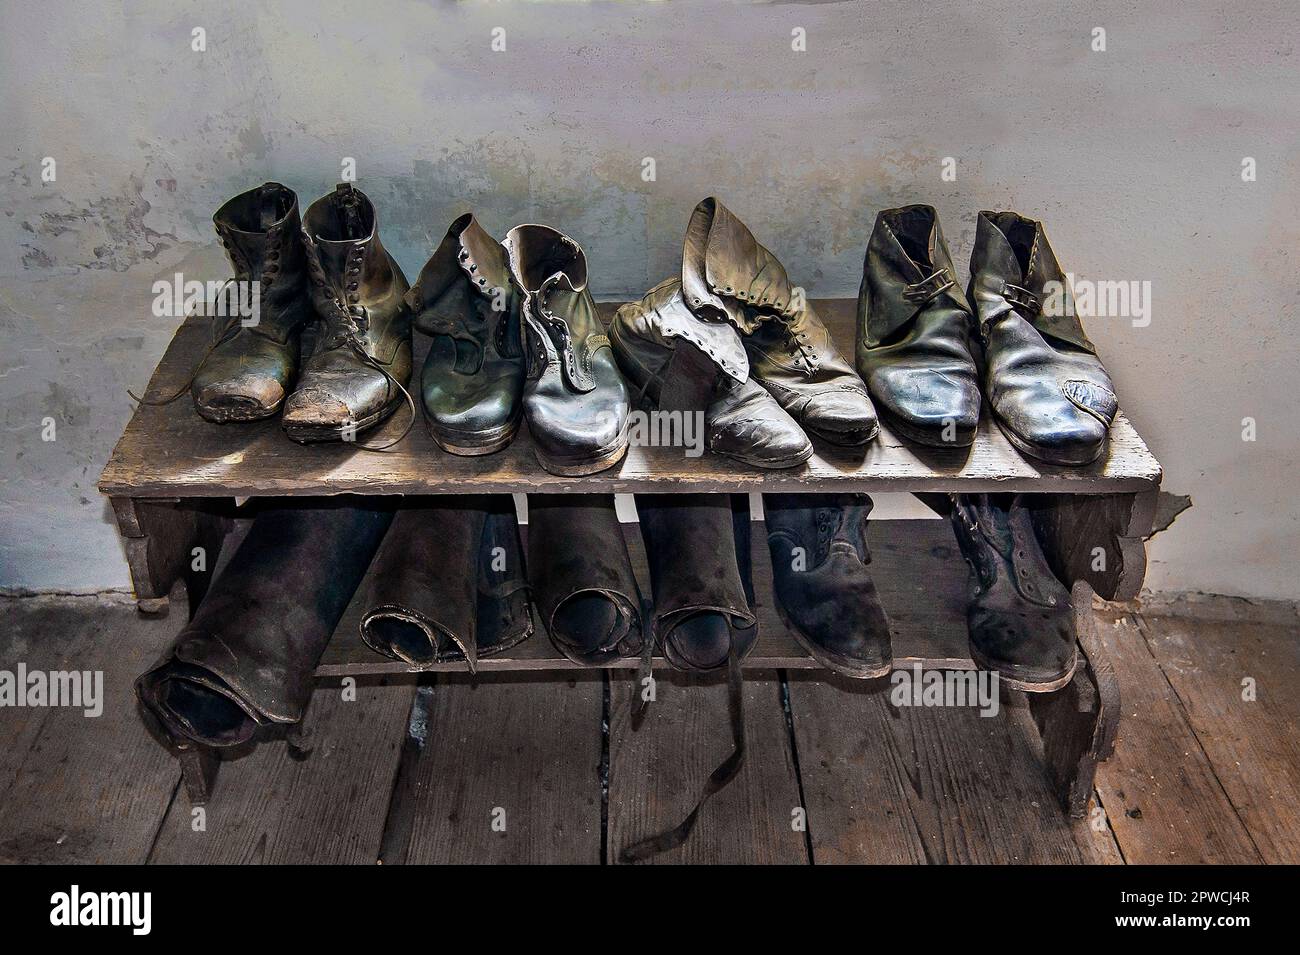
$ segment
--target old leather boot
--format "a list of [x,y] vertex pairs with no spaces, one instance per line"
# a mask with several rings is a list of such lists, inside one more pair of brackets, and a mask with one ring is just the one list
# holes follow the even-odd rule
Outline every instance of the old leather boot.
[[384,249],[378,233],[376,211],[370,200],[350,183],[340,183],[335,192],[315,201],[305,213],[303,230],[314,305],[322,326],[312,354],[307,360],[298,386],[286,403],[282,423],[288,436],[300,442],[349,440],[384,420],[406,400],[414,417],[414,404],[406,390],[411,370],[411,313],[403,298],[409,287],[399,266]]
[[1009,441],[1024,453],[1057,465],[1085,465],[1097,459],[1104,450],[1108,431],[1118,408],[1113,385],[1077,318],[1069,285],[1046,238],[1042,224],[1011,212],[980,212],[971,263],[970,298],[976,308],[986,355],[986,392],[997,421]]
[[1020,495],[953,495],[952,522],[957,540],[970,569],[971,600],[967,612],[972,658],[979,667],[996,671],[1003,682],[1016,689],[1040,693],[1055,690],[1069,682],[1076,666],[1076,639],[1069,592],[1052,573],[1035,536],[1029,510],[1022,505]]
[[735,329],[726,322],[706,322],[696,317],[684,304],[680,280],[671,279],[650,290],[641,301],[620,307],[610,327],[609,334],[619,366],[637,398],[654,410],[703,413],[707,447],[713,452],[753,466],[768,468],[789,468],[807,461],[814,451],[804,432],[767,391],[749,379],[747,355]]
[[730,784],[743,768],[746,750],[741,659],[754,647],[758,632],[751,571],[748,496],[666,494],[635,497],[654,590],[654,635],[669,662],[678,668],[705,670],[726,668],[732,753],[714,769],[693,809],[675,827],[633,843],[620,851],[621,862],[637,862],[684,844],[707,801]]
[[709,197],[696,206],[688,226],[683,252],[682,287],[687,306],[705,321],[728,321],[739,331],[749,358],[750,376],[767,390],[805,431],[836,445],[862,445],[876,436],[879,425],[865,385],[831,342],[830,335],[802,293],[794,290],[782,265],[718,199]]
[[641,599],[611,495],[561,494],[528,496],[528,577],[536,605],[552,642],[567,658],[584,665],[598,666],[620,656],[634,655],[642,649]]
[[588,286],[587,258],[577,243],[566,235],[543,225],[521,225],[509,231],[504,243],[514,279],[522,293],[521,309],[528,361],[523,403],[538,462],[550,473],[572,476],[590,474],[610,467],[622,458],[628,446],[628,396]]
[[482,229],[471,213],[456,219],[405,298],[415,314],[415,328],[433,337],[423,368],[421,381],[422,399],[431,434],[442,449],[457,455],[489,454],[510,444],[519,425],[525,365],[516,294],[503,247]]
[[147,716],[174,743],[193,742],[220,747],[248,742],[260,726],[300,722],[311,694],[315,667],[392,519],[392,511],[379,501],[361,498],[348,505],[315,500],[305,504],[279,504],[261,512],[191,620],[162,659],[136,681],[136,691]]
[[680,669],[709,670],[726,666],[730,655],[743,659],[757,640],[757,619],[753,611],[753,596],[749,552],[748,512],[739,520],[729,495],[667,494],[635,497],[651,577],[653,596],[653,635],[668,662]]
[[960,288],[935,210],[928,205],[913,205],[879,212],[868,246],[858,301],[856,364],[886,422],[904,438],[935,447],[968,447],[974,440],[981,410],[977,368],[971,349],[974,323],[969,305]]
[[887,675],[893,666],[890,627],[867,567],[871,559],[866,542],[867,520],[873,504],[866,494],[764,494],[763,499],[777,606],[799,642],[818,662],[849,677],[867,679]]
[[379,653],[402,660],[415,669],[462,658],[474,672],[478,658],[502,651],[524,640],[532,632],[522,554],[512,498],[507,495],[470,495],[405,499],[373,562],[360,628],[364,642]]
[[228,200],[214,215],[214,223],[234,270],[234,282],[260,283],[256,324],[246,325],[236,309],[228,308],[212,347],[197,370],[190,390],[199,415],[217,423],[265,418],[279,412],[297,372],[300,332],[312,315],[296,194],[279,183],[270,182]]

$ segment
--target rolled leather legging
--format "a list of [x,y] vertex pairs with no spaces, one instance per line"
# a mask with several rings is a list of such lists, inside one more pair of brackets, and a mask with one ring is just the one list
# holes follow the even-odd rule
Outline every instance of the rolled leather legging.
[[741,658],[752,648],[757,638],[757,622],[753,609],[747,499],[740,495],[735,502],[729,495],[667,494],[635,496],[650,571],[654,601],[653,633],[669,663],[678,668],[704,670],[725,666],[730,652]]
[[642,648],[641,599],[612,495],[562,495],[529,495],[528,573],[534,601],[554,645],[568,658],[580,664],[596,666],[621,655],[634,655]]
[[375,651],[404,661],[416,668],[463,658],[474,671],[478,657],[501,651],[525,639],[532,631],[522,553],[513,502],[509,495],[468,495],[405,499],[375,559],[363,604],[365,608],[360,625],[362,639]]
[[190,741],[213,746],[233,746],[250,740],[261,725],[300,722],[312,691],[313,672],[326,645],[361,580],[392,519],[392,510],[370,497],[347,502],[314,500],[309,503],[277,505],[260,512],[235,553],[169,651],[135,683],[146,714],[174,742]]

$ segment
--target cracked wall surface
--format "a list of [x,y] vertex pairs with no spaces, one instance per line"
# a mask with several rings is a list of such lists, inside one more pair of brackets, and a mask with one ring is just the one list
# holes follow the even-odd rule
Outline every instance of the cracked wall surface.
[[[358,183],[377,203],[386,244],[409,274],[415,274],[454,215],[472,208],[498,235],[518,222],[545,221],[572,233],[589,252],[593,288],[601,298],[636,296],[678,268],[682,232],[694,201],[718,193],[815,297],[856,295],[867,237],[878,209],[919,200],[936,204],[964,283],[977,210],[1009,207],[1043,220],[1062,263],[1079,277],[1152,281],[1154,311],[1149,328],[1104,318],[1086,325],[1116,382],[1123,407],[1165,467],[1165,488],[1194,497],[1197,505],[1151,543],[1149,587],[1297,598],[1297,501],[1296,332],[1300,102],[1294,2],[1262,0],[1245,16],[1230,2],[965,2],[592,4],[400,2],[375,6],[294,0],[270,5],[144,1],[112,5],[8,4],[1,39],[0,373],[4,436],[0,454],[0,587],[69,590],[128,586],[120,545],[94,481],[132,409],[125,390],[144,386],[176,323],[151,316],[152,282],[178,272],[204,280],[227,275],[209,220],[222,199],[271,178],[297,189],[304,205],[336,182],[343,157],[356,158]],[[1257,159],[1258,182],[1241,182],[1242,157]],[[1107,52],[1089,49],[1094,26],[1107,29]],[[944,156],[957,159],[957,181],[940,180]],[[192,28],[206,30],[207,52],[191,51]],[[42,158],[56,159],[56,182],[41,181]],[[791,51],[793,29],[806,30],[808,52]],[[1256,419],[1257,441],[1240,440],[1245,417]],[[506,51],[491,51],[493,28],[505,28]],[[643,158],[655,158],[656,182],[642,181]],[[45,418],[56,422],[56,441],[41,440]]]

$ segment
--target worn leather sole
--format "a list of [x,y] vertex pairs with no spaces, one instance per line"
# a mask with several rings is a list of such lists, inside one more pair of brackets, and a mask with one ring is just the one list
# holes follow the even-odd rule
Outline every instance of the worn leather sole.
[[882,406],[877,406],[877,412],[886,422],[891,430],[908,440],[921,445],[941,449],[952,449],[967,448],[973,445],[978,428],[956,429],[953,441],[942,440],[943,428],[933,429],[919,427],[901,418]]
[[429,420],[428,427],[430,435],[440,448],[449,453],[461,456],[478,456],[494,453],[507,447],[513,440],[518,430],[523,413],[519,413],[510,421],[498,428],[487,431],[474,433],[440,429]]
[[266,408],[251,402],[246,405],[238,405],[227,408],[213,408],[200,405],[198,401],[194,401],[195,409],[199,416],[210,422],[220,424],[261,420],[274,416],[280,412],[287,397],[285,394],[274,406]]
[[535,457],[544,469],[550,473],[562,476],[581,476],[599,472],[612,466],[624,457],[628,448],[628,425],[625,421],[620,434],[615,443],[592,454],[559,457],[544,455],[538,447],[534,447]]
[[752,458],[742,454],[725,452],[709,449],[714,453],[722,457],[747,465],[764,469],[784,469],[798,466],[808,461],[813,453],[813,449],[809,447],[797,454],[784,459],[768,459]]
[[1005,665],[999,665],[985,658],[972,642],[969,647],[972,659],[978,668],[998,673],[1000,683],[1010,688],[1025,692],[1044,693],[1061,689],[1071,681],[1078,666],[1078,655],[1077,644],[1074,649],[1068,667],[1064,672],[1039,676],[1013,670]]
[[838,447],[856,447],[867,444],[879,435],[880,429],[878,424],[869,429],[845,432],[836,432],[814,429],[806,425],[801,425],[807,434]]
[[1018,435],[999,418],[997,422],[1001,430],[1011,444],[1023,454],[1050,464],[1065,466],[1085,466],[1098,460],[1106,450],[1108,440],[1103,440],[1094,448],[1085,448],[1076,453],[1072,453],[1035,444]]
[[391,401],[377,412],[358,420],[349,428],[342,425],[332,426],[283,426],[286,436],[301,444],[335,441],[342,441],[342,437],[346,430],[358,435],[380,424],[395,412],[405,402],[401,395],[396,399]]

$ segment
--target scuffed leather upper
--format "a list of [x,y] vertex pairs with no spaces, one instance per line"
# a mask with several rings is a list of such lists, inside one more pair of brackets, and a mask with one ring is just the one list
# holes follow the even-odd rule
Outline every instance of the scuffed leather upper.
[[214,215],[214,225],[233,268],[236,282],[260,282],[257,325],[244,326],[239,315],[228,309],[229,317],[217,319],[225,326],[217,344],[200,365],[190,390],[201,413],[215,420],[240,420],[273,414],[283,400],[297,371],[299,332],[312,315],[296,194],[280,183],[270,182],[228,200]]
[[967,615],[970,639],[983,663],[999,668],[1007,676],[1032,682],[1048,682],[1066,672],[1075,656],[1073,620],[1069,593],[1051,571],[1034,532],[1030,513],[1019,496],[981,495],[953,495],[952,523],[957,541],[970,570],[971,597]]
[[867,567],[871,560],[865,537],[872,501],[866,494],[764,494],[763,499],[776,598],[789,621],[809,641],[844,662],[860,664],[860,669],[877,669],[890,663],[892,656],[889,626]]
[[587,284],[587,258],[578,244],[566,235],[543,225],[520,225],[509,231],[504,243],[513,277],[521,293],[521,315],[527,340],[528,362],[523,404],[530,432],[540,451],[553,459],[573,460],[609,451],[626,438],[629,397]]
[[436,430],[467,435],[501,431],[519,412],[525,369],[517,297],[504,248],[482,228],[470,213],[456,219],[406,296],[418,330],[433,337],[422,373],[422,398]]
[[380,412],[387,404],[400,398],[400,392],[385,374],[357,354],[361,350],[404,386],[409,380],[411,368],[410,310],[404,299],[409,286],[400,268],[383,247],[377,229],[377,215],[371,200],[349,183],[340,183],[334,192],[315,201],[307,210],[302,226],[315,308],[323,326],[298,387],[285,407],[285,426],[291,427],[359,421]]
[[[1085,463],[1099,454],[1118,407],[1113,385],[1073,311],[1072,293],[1040,224],[1011,212],[980,212],[971,264],[970,298],[974,303],[985,343],[987,394],[1000,424],[1012,434],[1021,448],[1035,454],[1064,455],[1063,463]],[[1052,292],[1049,282],[1062,292],[1056,298],[1066,304],[1061,315],[1044,314],[1044,306]]]
[[971,349],[972,313],[959,285],[936,212],[930,205],[913,205],[879,212],[868,245],[858,302],[856,348],[856,365],[876,403],[900,420],[939,444],[945,424],[952,421],[958,434],[972,437],[979,420],[980,398],[977,368]]
[[[813,451],[803,431],[770,394],[747,377],[748,360],[736,330],[726,321],[707,321],[695,315],[685,304],[679,279],[669,279],[649,291],[640,301],[619,307],[609,333],[619,365],[636,394],[645,396],[652,406],[668,410],[703,411],[709,450],[761,466],[792,466],[808,458]],[[697,350],[694,355],[677,350],[680,341]]]
[[690,310],[709,321],[727,320],[739,331],[748,357],[750,376],[768,390],[788,413],[806,429],[839,443],[861,444],[875,435],[878,425],[865,385],[834,346],[828,332],[805,297],[792,286],[783,266],[717,198],[709,197],[698,204],[692,214],[685,237],[682,270],[682,294]]

